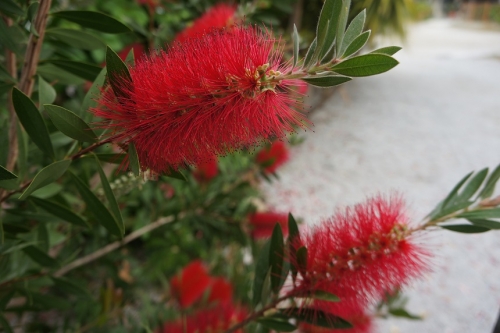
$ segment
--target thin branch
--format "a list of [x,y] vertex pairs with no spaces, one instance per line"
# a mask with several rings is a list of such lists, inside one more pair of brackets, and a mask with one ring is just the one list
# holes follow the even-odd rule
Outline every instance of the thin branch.
[[175,216],[166,216],[168,217],[163,217],[154,222],[139,229],[131,233],[127,236],[121,240],[112,243],[92,253],[74,261],[62,268],[57,271],[52,275],[55,277],[59,277],[74,269],[89,263],[119,248],[127,244],[145,234],[155,229],[172,222],[175,220]]
[[52,0],[41,0],[38,9],[37,15],[34,22],[35,29],[38,34],[38,37],[32,33],[29,38],[19,85],[20,90],[28,96],[30,96],[32,92],[34,83],[34,76],[36,72],[44,37],[48,14]]

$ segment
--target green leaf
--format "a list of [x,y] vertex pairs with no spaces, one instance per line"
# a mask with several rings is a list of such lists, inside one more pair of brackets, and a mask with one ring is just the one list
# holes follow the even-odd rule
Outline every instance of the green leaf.
[[52,64],[68,72],[86,80],[90,81],[94,81],[101,71],[102,69],[101,67],[91,64],[77,61],[67,60],[49,60],[45,61]]
[[341,57],[346,58],[354,54],[360,50],[361,50],[368,40],[372,31],[369,30],[365,32],[356,37],[349,45],[344,52]]
[[472,176],[473,172],[471,172],[464,177],[452,190],[443,201],[439,203],[433,211],[429,214],[429,218],[432,220],[442,217],[459,210],[470,205],[466,203],[460,207],[453,207],[450,203],[454,202],[458,195],[458,191],[467,180]]
[[107,76],[113,90],[115,94],[118,98],[128,98],[128,91],[126,85],[129,89],[132,85],[132,79],[127,66],[115,52],[111,48],[107,47],[106,54],[106,58]]
[[300,234],[299,229],[297,223],[295,219],[291,213],[289,213],[288,218],[288,227],[289,233],[288,238],[290,242],[294,242],[296,238],[300,240]]
[[269,261],[271,268],[271,287],[274,293],[278,293],[283,283],[282,279],[284,264],[284,246],[283,235],[281,227],[279,223],[276,223],[274,227],[273,233],[271,237],[271,242],[269,254]]
[[317,60],[317,59],[321,60],[322,59],[324,55],[322,51],[325,46],[325,49],[330,49],[324,45],[328,36],[328,33],[330,30],[331,21],[329,19],[326,24],[325,29],[320,30],[318,33],[317,38],[317,46],[311,60],[313,62]]
[[351,22],[348,27],[345,33],[343,41],[339,51],[338,56],[340,56],[344,54],[348,46],[362,33],[366,17],[366,9],[363,9]]
[[494,230],[496,230],[500,229],[500,222],[491,220],[481,219],[468,219],[468,221],[477,226],[486,228]]
[[494,208],[492,209],[484,209],[466,212],[460,214],[456,216],[457,218],[472,219],[485,219],[496,218],[500,218],[500,208]]
[[4,13],[6,15],[11,17],[16,16],[24,16],[24,12],[22,8],[13,0],[3,0],[1,1],[0,2],[0,12]]
[[317,45],[317,39],[315,38],[310,45],[305,57],[304,64],[304,68],[309,68],[314,59],[313,58]]
[[0,63],[0,81],[6,81],[11,83],[16,82],[16,81],[2,65]]
[[122,33],[126,33],[131,31],[131,29],[119,21],[108,15],[101,13],[93,11],[59,11],[61,12],[52,13],[53,16],[65,19],[69,21],[73,22],[85,27],[107,33],[113,34]]
[[341,299],[337,296],[333,294],[326,291],[318,290],[316,290],[309,294],[308,297],[319,300],[334,302],[339,302],[340,300]]
[[44,106],[45,110],[49,115],[55,127],[64,134],[69,137],[83,142],[90,142],[92,143],[97,142],[98,138],[86,122],[77,115],[71,111],[59,106],[47,104]]
[[479,196],[482,200],[483,199],[490,197],[493,193],[495,189],[496,185],[497,182],[500,177],[500,165],[495,168],[495,169],[490,175],[482,191],[480,192]]
[[297,326],[294,325],[288,322],[287,318],[283,316],[272,316],[268,317],[264,317],[257,320],[258,323],[269,329],[279,332],[292,332],[296,330],[297,330]]
[[392,315],[398,317],[402,317],[407,319],[416,320],[422,320],[423,318],[419,316],[411,314],[404,309],[400,308],[396,309],[389,309],[388,313],[389,312]]
[[50,157],[54,160],[54,152],[47,128],[40,113],[35,105],[29,97],[16,88],[13,88],[12,97],[14,107],[19,120],[30,137],[37,146]]
[[76,48],[90,51],[94,50],[98,50],[105,49],[106,45],[102,40],[95,36],[87,32],[75,29],[57,28],[46,29],[45,37],[57,40]]
[[97,221],[103,225],[110,233],[115,235],[122,238],[122,231],[120,227],[116,222],[113,216],[109,211],[103,204],[99,198],[94,194],[82,180],[75,175],[71,173],[71,175],[79,193],[87,205],[87,209],[90,211]]
[[264,245],[259,254],[258,257],[255,268],[255,274],[252,291],[253,295],[252,303],[255,308],[261,300],[263,286],[269,271],[270,271],[269,255],[270,251],[270,240],[264,244]]
[[45,104],[49,104],[54,102],[56,98],[57,94],[54,88],[46,81],[39,75],[38,76],[38,82],[39,100],[40,108],[42,111],[44,103]]
[[455,201],[458,202],[467,202],[478,190],[480,188],[488,173],[488,168],[484,168],[468,181],[464,188],[457,197]]
[[353,79],[351,78],[346,76],[338,75],[326,75],[324,76],[312,77],[308,77],[301,79],[304,81],[314,86],[320,87],[322,88],[326,88],[342,84],[351,80]]
[[95,159],[100,177],[102,186],[109,205],[110,205],[111,211],[114,216],[116,222],[121,230],[122,234],[124,234],[125,229],[123,221],[119,207],[115,196],[111,188],[108,180],[100,164],[97,156],[95,156]]
[[344,75],[357,77],[368,76],[379,74],[387,71],[391,69],[397,65],[398,61],[391,57],[386,55],[378,54],[364,54],[366,55],[357,56],[344,61],[339,63],[331,68],[331,70],[340,74]]
[[17,162],[19,173],[19,177],[23,180],[28,171],[29,166],[28,163],[28,137],[25,131],[24,131],[19,123],[17,122],[16,127],[18,139],[18,157]]
[[49,184],[59,179],[66,171],[71,164],[71,160],[62,160],[53,163],[45,167],[37,173],[33,180],[28,187],[22,194],[18,199],[22,200],[26,199],[32,192]]
[[0,97],[1,97],[5,94],[11,91],[11,89],[16,85],[13,83],[0,83]]
[[352,0],[342,0],[342,6],[337,20],[338,24],[336,35],[336,55],[340,54],[340,49],[343,43],[346,27],[351,1]]
[[56,81],[61,84],[73,85],[84,84],[85,80],[69,72],[64,70],[59,67],[49,63],[40,63],[37,69],[37,74],[41,75],[49,81]]
[[4,20],[2,20],[4,19],[0,20],[0,43],[1,45],[17,54],[21,53],[20,52],[19,44],[16,41],[11,33],[9,28],[6,24]]
[[30,200],[38,206],[49,213],[67,222],[78,226],[85,227],[89,226],[85,220],[79,215],[75,213],[66,207],[58,203],[46,200],[31,196]]
[[348,329],[354,326],[342,318],[329,313],[324,312],[320,310],[311,308],[297,308],[295,307],[293,308],[282,309],[281,312],[300,321],[308,323],[317,326],[334,329]]
[[57,183],[52,183],[48,185],[35,191],[31,194],[32,197],[36,197],[42,199],[47,199],[59,193],[63,188],[63,186]]
[[23,247],[23,252],[27,255],[34,261],[38,264],[43,267],[58,268],[60,265],[58,261],[48,255],[44,252],[34,246],[29,246],[24,248]]
[[96,153],[95,156],[97,156],[98,159],[103,162],[117,164],[121,164],[124,160],[126,158],[127,154],[119,153],[116,154],[112,153],[107,154],[105,153]]
[[140,172],[140,165],[139,160],[135,146],[133,142],[129,142],[129,150],[128,154],[129,158],[129,164],[132,171],[135,176],[139,176]]
[[0,180],[16,179],[17,177],[16,175],[12,173],[8,170],[2,166],[0,164]]
[[342,0],[325,0],[319,16],[316,32],[316,35],[319,41],[319,36],[324,34],[324,40],[320,48],[318,44],[318,52],[314,52],[320,57],[318,58],[321,59],[326,55],[331,48],[337,35],[338,31],[339,24],[339,19],[342,9]]
[[308,251],[306,247],[304,245],[297,250],[296,254],[297,266],[297,270],[300,272],[304,275],[307,270],[307,265]]
[[489,231],[490,229],[473,225],[465,224],[458,224],[454,225],[439,225],[439,227],[452,231],[463,233],[480,233]]
[[92,113],[88,110],[93,107],[97,106],[96,100],[100,93],[100,90],[104,84],[106,79],[107,69],[103,68],[97,77],[94,81],[91,87],[85,96],[82,103],[81,110],[81,116],[85,121],[89,121],[92,117]]
[[37,2],[35,1],[30,4],[28,8],[28,18],[31,23],[30,28],[30,34],[31,32],[34,36],[39,37],[39,35],[38,31],[37,31],[34,23],[35,21],[36,15],[38,11],[39,6],[39,2]]
[[298,61],[299,53],[299,42],[300,44],[299,36],[296,25],[294,23],[294,29],[292,34],[293,46],[293,65],[292,67],[293,69],[296,65]]
[[54,283],[54,287],[59,291],[61,291],[78,296],[91,299],[92,298],[90,294],[87,289],[86,289],[82,286],[66,278],[61,278],[51,277]]
[[385,54],[391,56],[393,55],[402,49],[401,47],[395,46],[388,46],[390,47],[386,47],[380,48],[370,52],[370,53],[375,54]]

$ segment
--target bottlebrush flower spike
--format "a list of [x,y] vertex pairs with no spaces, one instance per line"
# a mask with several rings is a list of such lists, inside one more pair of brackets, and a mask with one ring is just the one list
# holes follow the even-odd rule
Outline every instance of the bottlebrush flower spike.
[[182,44],[176,44],[167,52],[162,52],[149,58],[141,58],[131,70],[132,86],[122,86],[126,96],[116,98],[112,90],[108,89],[99,100],[100,107],[92,109],[95,115],[106,120],[102,126],[113,129],[118,141],[134,143],[143,169],[147,168],[159,173],[188,164],[195,165],[207,160],[214,155],[224,155],[229,151],[253,145],[260,141],[272,138],[282,138],[296,126],[303,127],[304,116],[295,109],[301,109],[301,103],[287,94],[288,87],[296,83],[295,79],[275,79],[287,68],[281,64],[282,44],[268,33],[259,31],[253,27],[236,27],[229,32],[215,31],[201,38],[191,39]]
[[208,298],[208,303],[218,303],[223,304],[231,302],[233,294],[233,288],[230,282],[225,279],[221,277],[212,278],[212,282],[210,288],[210,292]]
[[199,183],[206,183],[213,179],[213,178],[217,176],[218,172],[218,164],[217,157],[213,156],[212,158],[205,160],[198,164],[192,174]]
[[235,19],[236,7],[226,4],[217,4],[211,8],[199,18],[193,22],[192,26],[188,27],[175,37],[175,42],[182,43],[191,38],[197,38],[216,29],[228,28],[234,25]]
[[211,281],[206,269],[202,262],[198,260],[195,260],[183,268],[179,275],[173,277],[170,282],[171,290],[172,295],[176,298],[179,304],[183,308],[188,307],[199,299],[208,287]]
[[285,143],[281,141],[275,141],[269,146],[264,148],[257,153],[256,158],[257,163],[261,165],[266,173],[273,173],[282,165],[288,161],[289,157],[289,152],[287,147]]
[[[162,328],[157,332],[162,333],[223,333],[228,329],[247,317],[247,311],[240,307],[236,306],[231,303],[222,305],[199,311],[193,315],[186,318],[185,326],[181,320],[174,322],[164,324]],[[235,330],[235,333],[243,333],[243,329]]]
[[280,224],[282,231],[285,236],[288,234],[288,214],[279,213],[270,211],[272,212],[259,212],[249,215],[249,222],[252,228],[252,237],[256,239],[268,238],[272,235],[275,224]]
[[[421,275],[425,271],[428,254],[424,249],[415,243],[404,213],[402,200],[398,197],[387,199],[379,196],[338,213],[332,218],[323,222],[301,238],[301,243],[296,244],[296,249],[303,245],[307,248],[307,268],[303,269],[297,282],[297,287],[290,292],[311,292],[317,290],[326,291],[338,296],[344,302],[359,302],[360,306],[381,298],[385,291],[391,290],[406,283],[411,279]],[[297,261],[292,257],[292,262]]]

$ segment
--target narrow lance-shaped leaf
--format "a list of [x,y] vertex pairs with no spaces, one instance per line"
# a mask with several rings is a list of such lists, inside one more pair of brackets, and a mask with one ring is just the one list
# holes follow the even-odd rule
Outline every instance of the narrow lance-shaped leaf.
[[462,213],[456,216],[457,218],[474,219],[485,219],[496,218],[500,218],[500,208],[494,208],[492,209],[484,209],[465,212]]
[[457,202],[467,202],[478,190],[480,188],[488,173],[488,168],[484,168],[471,178],[467,183],[456,199]]
[[24,16],[24,12],[22,8],[13,0],[3,0],[1,1],[0,2],[0,12],[4,13],[6,15],[11,17],[18,16]]
[[269,252],[269,260],[271,268],[271,287],[274,293],[278,293],[282,284],[282,279],[284,264],[284,246],[283,235],[281,227],[279,223],[276,223],[274,227],[273,233],[271,237],[271,244]]
[[132,84],[132,79],[128,69],[126,65],[116,53],[111,48],[107,47],[106,55],[106,59],[107,75],[109,82],[117,98],[128,98],[127,85],[129,89]]
[[84,227],[88,227],[87,222],[79,215],[75,213],[66,207],[58,203],[42,199],[33,196],[29,199],[38,206],[49,213],[65,221],[75,225]]
[[452,231],[463,233],[481,233],[489,231],[491,229],[487,228],[473,225],[459,224],[455,224],[457,225],[439,225],[439,227]]
[[123,221],[119,207],[115,196],[111,188],[108,180],[98,160],[97,156],[95,156],[95,159],[100,177],[102,186],[109,205],[117,223],[123,234],[125,229]]
[[98,50],[105,49],[106,45],[102,40],[95,36],[87,32],[74,29],[57,28],[46,29],[45,36],[50,39],[54,39],[65,43],[73,47],[85,50]]
[[23,248],[23,252],[28,255],[31,259],[43,267],[58,268],[60,265],[58,261],[51,257],[41,250],[34,246],[30,246]]
[[281,312],[291,317],[295,318],[299,321],[305,322],[317,326],[333,329],[348,329],[354,327],[350,323],[342,318],[326,312],[317,309],[302,307],[298,308],[290,308],[282,309]]
[[331,87],[342,84],[351,80],[353,79],[351,78],[346,76],[338,75],[328,75],[326,76],[319,76],[315,77],[315,76],[303,78],[302,80],[314,86],[325,88]]
[[99,74],[102,69],[98,66],[88,63],[81,62],[77,61],[67,60],[51,60],[47,62],[52,64],[66,71],[86,80],[90,81],[94,81]]
[[315,52],[317,44],[317,39],[315,38],[310,45],[308,50],[304,59],[304,68],[309,68],[313,60],[313,55]]
[[80,115],[84,121],[90,121],[92,117],[92,113],[90,112],[90,108],[97,105],[96,99],[100,92],[101,87],[103,86],[106,79],[107,69],[104,67],[94,81],[91,87],[85,96],[82,103]]
[[366,17],[366,9],[363,9],[351,22],[348,27],[345,33],[343,41],[338,54],[339,56],[343,55],[348,46],[362,33]]
[[62,107],[48,104],[44,106],[47,113],[48,113],[55,127],[64,134],[69,137],[83,142],[89,142],[93,143],[98,140],[95,134],[85,121],[77,115],[71,111]]
[[342,55],[342,58],[346,58],[354,54],[363,48],[364,46],[367,42],[370,36],[371,32],[370,30],[369,30],[365,32],[356,37],[347,47],[345,51]]
[[307,296],[314,299],[326,301],[335,302],[339,302],[340,300],[341,299],[337,296],[333,294],[326,291],[320,290],[315,290],[309,295]]
[[83,181],[75,175],[71,173],[72,178],[75,185],[82,198],[85,202],[87,204],[87,208],[92,214],[98,222],[102,224],[110,233],[122,238],[122,230],[116,222],[113,216],[94,193],[93,193]]
[[61,278],[51,277],[57,290],[58,290],[71,294],[90,299],[91,297],[90,293],[82,286],[70,280],[71,279]]
[[340,49],[342,45],[345,33],[346,26],[350,7],[351,1],[352,0],[342,0],[342,5],[339,16],[338,17],[338,24],[336,36],[336,55],[340,54]]
[[299,43],[300,41],[299,36],[296,25],[294,23],[294,29],[292,34],[293,46],[293,69],[296,65],[298,60],[299,54]]
[[485,219],[468,219],[468,221],[472,223],[474,225],[480,227],[482,227],[494,230],[499,230],[500,228],[500,222],[498,221],[489,220]]
[[[458,194],[459,190],[465,182],[469,179],[473,172],[471,172],[464,177],[452,190],[443,201],[440,202],[428,216],[430,220],[434,220],[440,218],[453,212],[459,210],[459,206],[452,209],[448,208],[452,205],[449,204],[454,201]],[[464,208],[468,206],[468,204],[461,206]]]
[[17,176],[2,166],[0,164],[0,180],[16,179],[17,177]]
[[93,11],[62,11],[54,13],[50,15],[57,17],[62,18],[88,28],[111,34],[124,33],[132,31],[128,27],[119,21],[108,15],[101,13]]
[[258,305],[261,301],[262,291],[266,277],[270,269],[269,258],[270,241],[267,241],[264,245],[261,251],[258,255],[258,257],[255,268],[255,274],[254,278],[252,291],[253,295],[252,302],[254,307]]
[[1,44],[6,48],[12,51],[17,54],[21,53],[20,52],[20,49],[18,45],[9,31],[9,27],[8,27],[3,19],[1,20],[0,21],[0,44]]
[[56,92],[54,88],[39,75],[38,78],[39,100],[40,108],[42,111],[44,103],[45,104],[49,104],[53,102],[56,98]]
[[269,316],[263,317],[257,320],[258,323],[269,329],[279,332],[294,332],[297,328],[298,327],[290,323],[288,317],[282,314],[279,313],[272,316]]
[[495,168],[495,169],[490,175],[482,191],[480,192],[479,197],[482,199],[490,197],[493,193],[497,182],[500,177],[500,165]]
[[389,309],[388,313],[389,312],[392,316],[400,317],[413,320],[422,320],[423,318],[421,317],[410,313],[406,310],[402,308],[398,308],[396,309]]
[[386,47],[380,48],[370,52],[370,53],[383,54],[389,55],[392,56],[403,48],[396,46],[388,46],[390,47]]
[[25,131],[24,131],[19,123],[17,122],[16,127],[18,139],[18,157],[17,162],[19,173],[19,177],[23,180],[26,174],[27,174],[29,165],[28,164],[28,137]]
[[45,167],[37,173],[33,180],[19,198],[21,200],[26,199],[30,194],[36,190],[45,186],[59,179],[66,171],[71,164],[71,160],[61,160],[53,163]]
[[307,263],[308,251],[306,247],[304,245],[297,250],[296,255],[297,268],[299,272],[301,272],[304,276],[307,269]]
[[50,157],[54,158],[54,152],[47,128],[40,113],[35,105],[29,97],[16,88],[13,88],[12,97],[14,107],[19,120],[30,137],[37,146]]
[[460,189],[472,175],[474,173],[472,172],[468,174],[457,184],[455,186],[445,199],[444,198],[443,204],[443,208],[447,208],[447,207],[452,205],[455,201],[458,196],[458,193]]
[[[287,243],[288,243],[288,249],[289,253],[292,253],[292,251],[295,251],[296,244],[300,241],[300,234],[299,229],[297,223],[295,219],[291,213],[289,213],[288,218],[288,229],[289,231]],[[295,280],[298,271],[295,265],[291,265],[290,268],[292,275],[293,279]]]
[[341,62],[331,68],[331,70],[340,74],[344,75],[357,77],[368,76],[379,74],[387,71],[395,67],[399,62],[393,58],[389,56],[381,54],[364,54],[366,55],[357,56]]
[[129,160],[130,168],[134,174],[134,175],[139,176],[140,172],[140,164],[138,156],[137,151],[133,142],[129,142]]
[[318,32],[317,39],[317,46],[311,60],[314,64],[317,60],[321,60],[323,56],[322,51],[326,41],[330,26],[332,24],[330,20],[328,20],[326,24],[325,29],[323,29]]

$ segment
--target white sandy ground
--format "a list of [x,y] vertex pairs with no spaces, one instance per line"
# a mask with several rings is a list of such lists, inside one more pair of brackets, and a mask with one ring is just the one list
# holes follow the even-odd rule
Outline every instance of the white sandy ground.
[[[445,20],[432,20],[412,26],[405,49],[395,56],[402,63],[388,73],[374,77],[357,79],[347,84],[310,117],[316,126],[305,134],[307,140],[292,152],[292,160],[279,171],[281,181],[264,187],[270,206],[285,212],[289,211],[313,224],[335,212],[335,208],[363,201],[368,196],[395,190],[405,195],[411,217],[418,222],[439,202],[466,173],[488,167],[492,168],[500,163],[500,32],[482,29],[460,22]],[[428,234],[423,239],[434,251],[433,270],[404,291],[411,298],[407,308],[412,312],[425,315],[425,321],[391,320],[378,322],[378,333],[491,333],[500,309],[500,231],[471,235],[439,230]]]

